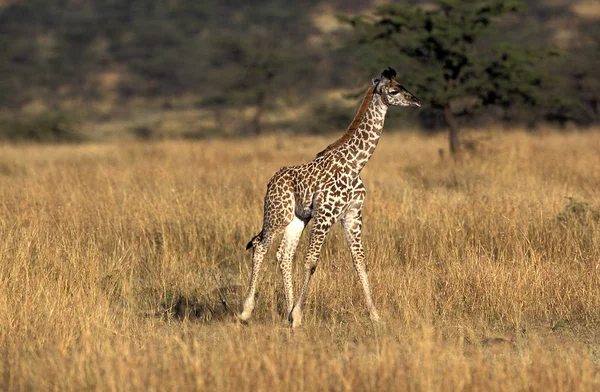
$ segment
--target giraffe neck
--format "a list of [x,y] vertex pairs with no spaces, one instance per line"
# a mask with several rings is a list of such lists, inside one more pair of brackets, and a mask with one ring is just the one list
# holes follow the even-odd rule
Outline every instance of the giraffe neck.
[[356,129],[348,140],[344,143],[349,153],[347,160],[348,170],[359,174],[373,154],[377,146],[383,129],[385,116],[388,108],[387,104],[383,102],[382,96],[378,94],[374,94],[365,113]]
[[339,139],[332,143],[325,149],[318,153],[317,157],[324,155],[330,151],[336,149],[341,146],[345,144],[352,136],[360,124],[364,117],[368,109],[374,95],[375,87],[371,86],[367,91],[352,122],[348,128],[345,132]]

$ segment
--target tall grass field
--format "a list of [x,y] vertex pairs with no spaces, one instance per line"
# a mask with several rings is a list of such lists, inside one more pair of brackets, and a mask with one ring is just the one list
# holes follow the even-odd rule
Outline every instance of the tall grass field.
[[[533,134],[517,131],[479,134],[476,149],[453,161],[438,150],[446,146],[445,137],[385,132],[377,151],[362,174],[368,192],[364,215],[364,239],[373,296],[383,320],[381,326],[370,323],[361,288],[339,225],[328,236],[310,288],[302,329],[292,332],[286,320],[282,282],[272,247],[261,273],[255,313],[247,326],[234,322],[250,275],[251,255],[244,246],[261,229],[263,197],[269,179],[279,167],[309,161],[335,137],[267,136],[255,139],[137,142],[71,145],[0,145],[0,389],[12,391],[149,391],[153,390],[242,391],[589,391],[600,390],[600,131],[560,133],[550,130]],[[303,237],[295,258],[295,285],[299,280],[308,238]]]

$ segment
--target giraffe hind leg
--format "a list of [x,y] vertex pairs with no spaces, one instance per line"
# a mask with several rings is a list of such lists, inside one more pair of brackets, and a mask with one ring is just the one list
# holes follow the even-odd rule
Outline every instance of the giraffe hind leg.
[[307,220],[295,216],[291,222],[287,226],[285,230],[284,235],[277,253],[277,258],[282,276],[285,299],[287,312],[285,317],[288,317],[293,307],[293,288],[292,275],[293,259],[300,238],[303,232],[307,222]]
[[271,231],[262,236],[261,240],[254,246],[252,258],[252,271],[248,291],[244,301],[243,310],[239,317],[243,321],[249,320],[255,305],[255,293],[259,274],[264,258],[273,239],[275,233]]
[[334,219],[330,218],[334,214],[330,214],[328,219],[325,215],[317,215],[314,219],[310,232],[310,236],[308,249],[305,260],[302,283],[300,287],[298,297],[289,315],[288,319],[292,328],[296,328],[302,325],[303,311],[303,307],[307,297],[310,280],[315,271],[323,243],[330,228],[335,223]]
[[243,321],[249,320],[255,305],[255,295],[258,278],[264,257],[275,237],[283,232],[293,219],[295,210],[293,188],[288,178],[284,176],[277,176],[270,182],[265,199],[265,205],[263,227],[262,231],[250,241],[249,246],[253,248],[252,265],[252,269],[250,281],[246,297],[244,301],[243,310],[239,317]]

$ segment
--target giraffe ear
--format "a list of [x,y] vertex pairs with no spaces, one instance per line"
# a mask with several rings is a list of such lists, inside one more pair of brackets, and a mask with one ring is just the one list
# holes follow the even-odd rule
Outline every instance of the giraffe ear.
[[379,94],[381,94],[381,91],[383,87],[386,83],[386,81],[381,79],[373,79],[374,91]]

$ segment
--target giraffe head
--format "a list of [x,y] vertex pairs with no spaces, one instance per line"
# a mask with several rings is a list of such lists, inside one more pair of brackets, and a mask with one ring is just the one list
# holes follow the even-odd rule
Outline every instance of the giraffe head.
[[408,106],[417,108],[421,106],[421,101],[415,96],[403,87],[396,79],[396,71],[390,67],[382,72],[380,79],[374,79],[373,83],[375,87],[375,92],[381,95],[383,101],[386,105],[407,107]]

